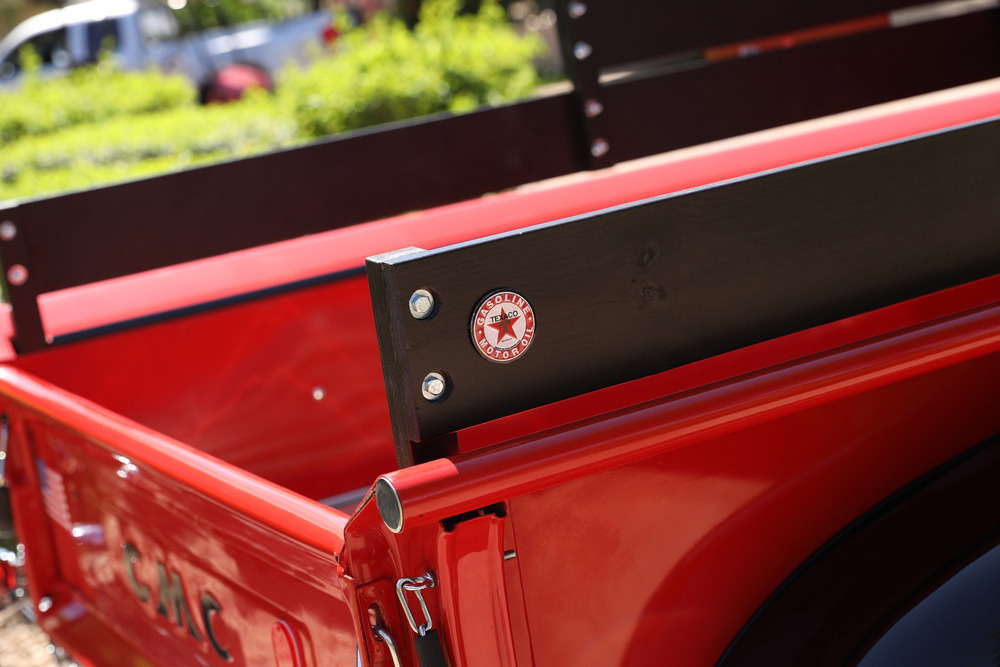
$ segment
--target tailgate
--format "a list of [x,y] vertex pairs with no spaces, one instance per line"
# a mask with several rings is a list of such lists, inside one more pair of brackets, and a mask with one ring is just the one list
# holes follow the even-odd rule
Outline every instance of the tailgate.
[[322,664],[348,664],[356,658],[354,625],[339,585],[337,557],[342,548],[346,516],[210,457],[11,368],[0,368],[0,412],[8,423],[12,496],[16,520],[22,529],[34,597],[40,608],[40,623],[56,642],[70,645],[98,664]]

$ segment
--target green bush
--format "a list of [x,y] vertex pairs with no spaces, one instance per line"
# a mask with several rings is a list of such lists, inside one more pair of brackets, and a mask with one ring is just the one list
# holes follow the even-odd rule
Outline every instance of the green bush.
[[95,183],[134,178],[142,175],[259,153],[296,143],[297,130],[292,122],[275,114],[270,100],[255,96],[244,103],[204,108],[189,106],[149,115],[117,118],[101,124],[79,126],[57,134],[23,140],[6,147],[0,154],[0,200],[86,187]]
[[184,106],[193,106],[196,100],[196,92],[188,81],[180,76],[165,75],[156,71],[138,72],[126,72],[118,70],[106,59],[95,65],[74,70],[66,76],[55,79],[42,79],[28,69],[18,89],[0,93],[0,147],[24,137],[58,132],[81,124],[98,123],[114,118],[154,112]]
[[192,32],[222,26],[232,25],[255,20],[280,20],[300,15],[311,10],[312,3],[305,0],[187,0],[182,7],[174,12],[184,32]]
[[193,89],[185,80],[152,72],[117,72],[109,59],[65,77],[44,80],[29,74],[18,91],[0,94],[0,200],[88,187],[93,184],[136,177],[285,147],[311,138],[442,111],[463,112],[484,104],[501,104],[530,94],[538,82],[531,62],[541,45],[533,40],[518,38],[508,23],[504,11],[492,0],[484,0],[478,15],[458,14],[458,0],[429,0],[423,4],[420,23],[412,32],[399,20],[382,17],[343,35],[334,53],[318,60],[305,71],[290,69],[283,73],[275,96],[259,90],[240,102],[222,106],[197,107]]
[[289,70],[279,81],[279,97],[305,136],[316,137],[442,111],[463,112],[484,104],[496,105],[529,95],[539,81],[531,61],[541,48],[540,42],[515,35],[503,11],[495,2],[483,2],[478,15],[458,15],[458,0],[432,0],[423,4],[420,22],[412,32],[401,21],[382,16],[342,37],[334,56],[317,62],[305,71]]

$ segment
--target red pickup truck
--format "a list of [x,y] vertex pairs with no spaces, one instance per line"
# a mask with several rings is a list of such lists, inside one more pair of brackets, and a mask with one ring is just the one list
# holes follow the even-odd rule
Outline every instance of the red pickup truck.
[[0,208],[0,255],[10,307],[0,385],[2,477],[24,559],[17,559],[42,627],[81,665],[576,665],[991,664],[996,642],[1000,489],[1000,187],[1000,57],[995,10],[949,5],[937,20],[834,37],[750,57],[677,66],[677,54],[852,20],[906,6],[889,0],[802,6],[789,0],[717,4],[589,1],[560,3],[560,30],[574,90],[510,106],[363,132],[267,156]]

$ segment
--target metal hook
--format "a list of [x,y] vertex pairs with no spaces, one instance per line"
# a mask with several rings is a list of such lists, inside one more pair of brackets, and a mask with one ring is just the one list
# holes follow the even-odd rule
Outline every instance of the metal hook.
[[[429,571],[425,575],[414,578],[405,577],[398,580],[396,584],[397,595],[411,629],[417,634],[424,636],[433,626],[431,616],[421,591],[427,588],[433,588],[436,584],[433,573]],[[422,613],[426,622],[418,625],[410,609],[405,594],[405,590],[415,593]]]

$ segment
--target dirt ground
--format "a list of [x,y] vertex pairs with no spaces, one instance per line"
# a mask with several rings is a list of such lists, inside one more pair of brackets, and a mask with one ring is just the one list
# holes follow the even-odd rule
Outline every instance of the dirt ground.
[[55,667],[58,663],[49,652],[49,641],[44,633],[21,614],[17,604],[0,609],[0,667]]

